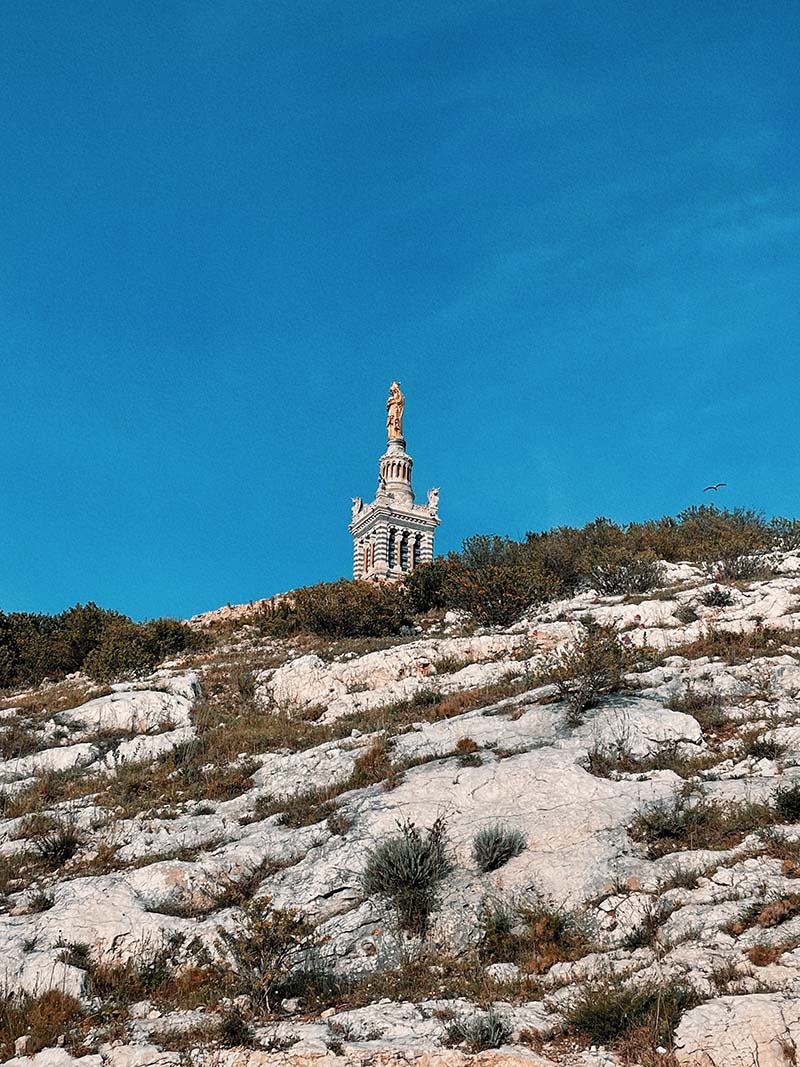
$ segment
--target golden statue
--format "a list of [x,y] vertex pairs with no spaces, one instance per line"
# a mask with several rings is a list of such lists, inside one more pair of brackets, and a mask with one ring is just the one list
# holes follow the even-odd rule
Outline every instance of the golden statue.
[[404,397],[400,389],[399,382],[396,381],[391,384],[389,396],[387,402],[387,430],[389,439],[402,439],[403,435],[403,426],[402,428],[404,405]]

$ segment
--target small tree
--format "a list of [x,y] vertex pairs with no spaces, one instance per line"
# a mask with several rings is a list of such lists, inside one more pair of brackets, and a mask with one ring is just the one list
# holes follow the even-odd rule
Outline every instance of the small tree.
[[621,642],[615,627],[606,625],[593,625],[584,636],[563,652],[551,654],[540,672],[539,679],[542,683],[555,685],[561,698],[567,702],[569,720],[575,724],[580,723],[584,711],[596,705],[602,697],[621,688],[624,676],[632,665],[632,654]]
[[292,974],[301,967],[314,947],[313,928],[298,911],[272,908],[270,899],[265,897],[250,902],[243,910],[232,931],[219,927],[216,945],[219,956],[229,962],[227,968],[220,967],[223,979],[238,993],[250,996],[255,1004],[268,1011],[273,997],[289,984]]

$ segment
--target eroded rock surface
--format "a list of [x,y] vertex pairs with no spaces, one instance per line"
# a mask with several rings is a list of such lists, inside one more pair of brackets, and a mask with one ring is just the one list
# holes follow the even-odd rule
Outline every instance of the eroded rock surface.
[[[713,630],[740,634],[771,626],[791,635],[800,617],[796,556],[776,561],[777,577],[731,591],[731,605],[713,609],[701,603],[710,586],[694,565],[672,565],[670,591],[632,603],[587,592],[531,613],[505,632],[424,636],[376,651],[340,655],[236,635],[204,663],[178,664],[62,712],[28,715],[35,750],[0,763],[0,788],[8,799],[0,827],[0,862],[9,865],[0,926],[4,982],[11,993],[60,990],[89,1005],[93,998],[90,960],[125,965],[168,945],[171,962],[190,967],[195,952],[219,956],[219,928],[234,929],[249,898],[300,910],[312,924],[330,970],[349,983],[408,963],[423,946],[402,932],[387,901],[362,891],[366,858],[407,819],[423,830],[444,819],[452,868],[440,887],[426,942],[435,960],[475,955],[488,902],[521,908],[538,901],[581,922],[581,947],[543,962],[528,954],[483,950],[483,1004],[492,999],[509,1028],[509,1046],[472,1056],[447,1046],[449,1024],[481,1010],[467,997],[420,995],[316,1014],[299,1000],[278,1019],[283,1051],[213,1048],[213,1063],[233,1067],[418,1063],[526,1067],[549,1063],[603,1067],[620,1062],[613,1052],[559,1040],[578,992],[613,975],[618,982],[676,981],[691,989],[697,1003],[678,1022],[675,1054],[682,1067],[783,1066],[800,1038],[800,813],[778,812],[775,798],[800,780],[800,645],[789,639],[766,654],[728,657],[692,644]],[[615,624],[626,645],[661,651],[575,723],[539,672],[547,654],[581,638],[591,621]],[[161,1048],[169,1031],[220,1023],[223,993],[218,1003],[128,1019],[125,1042],[76,1059],[86,1067],[179,1063],[179,1053]],[[672,839],[647,838],[639,816],[700,802],[744,813],[741,827],[723,833],[715,823]],[[495,870],[483,872],[474,858],[474,833],[493,826],[520,833],[525,846]],[[53,824],[74,833],[72,854],[48,856]],[[69,1053],[55,1048],[17,1062],[69,1067]],[[221,674],[232,692],[233,710],[214,700]],[[13,705],[0,713],[0,726],[28,713]],[[278,1040],[265,1023],[257,1040]],[[206,1062],[198,1044],[191,1062]]]

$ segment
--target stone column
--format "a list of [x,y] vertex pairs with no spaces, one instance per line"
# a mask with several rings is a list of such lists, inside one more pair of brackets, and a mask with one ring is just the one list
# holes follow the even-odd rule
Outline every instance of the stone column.
[[401,570],[405,573],[410,570],[410,542],[411,534],[407,531],[402,531],[400,538],[400,542],[398,558],[398,562]]
[[364,567],[364,539],[360,538],[354,541],[353,570],[353,579],[358,580],[363,577]]
[[389,527],[387,533],[387,568],[390,573],[395,568],[397,559],[397,530],[393,527]]
[[377,575],[386,575],[388,570],[389,532],[388,528],[384,526],[376,531],[374,535],[375,551],[375,556],[373,573]]
[[433,533],[427,533],[422,535],[422,540],[419,560],[420,564],[430,562],[433,560]]
[[421,536],[418,532],[409,536],[409,556],[408,567],[409,573],[413,571],[419,563]]

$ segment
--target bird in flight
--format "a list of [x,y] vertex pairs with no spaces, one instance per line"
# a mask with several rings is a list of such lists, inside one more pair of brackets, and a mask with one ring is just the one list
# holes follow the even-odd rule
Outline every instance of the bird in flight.
[[717,491],[720,487],[725,487],[727,483],[717,483],[712,485],[707,486],[704,490],[705,493],[710,490]]

